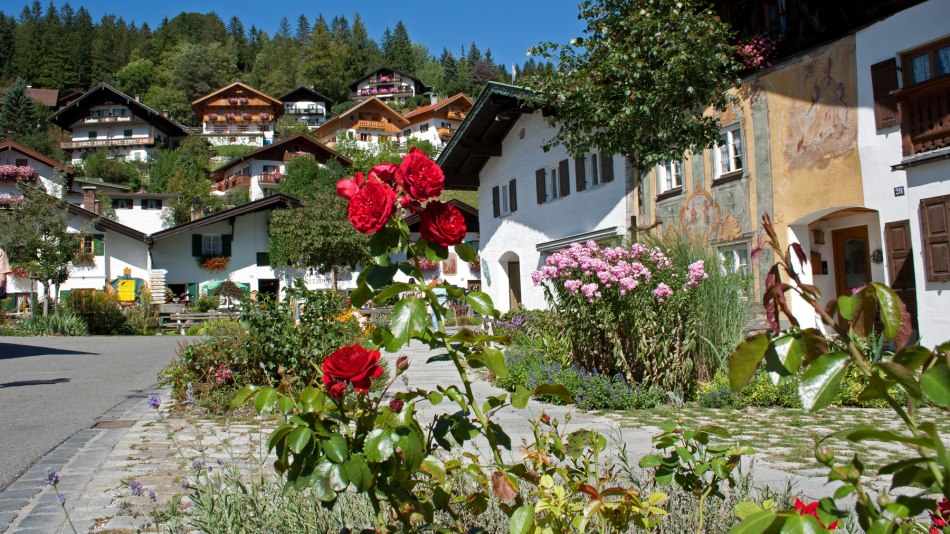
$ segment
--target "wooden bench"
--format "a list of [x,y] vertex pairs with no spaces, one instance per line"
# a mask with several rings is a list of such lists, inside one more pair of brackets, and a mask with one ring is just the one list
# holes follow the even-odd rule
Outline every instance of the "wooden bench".
[[174,329],[178,331],[179,335],[184,335],[188,328],[195,326],[199,326],[209,321],[219,319],[238,319],[241,315],[236,312],[224,312],[213,311],[209,312],[193,313],[192,312],[160,314],[160,324],[162,329]]

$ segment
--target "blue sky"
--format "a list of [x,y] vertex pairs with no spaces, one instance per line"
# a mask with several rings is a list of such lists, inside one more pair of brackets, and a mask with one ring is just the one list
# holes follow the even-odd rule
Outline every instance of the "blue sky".
[[[336,15],[345,15],[350,21],[354,12],[360,13],[372,37],[378,41],[386,27],[392,27],[399,19],[404,22],[414,42],[422,42],[437,56],[444,45],[457,55],[460,47],[475,41],[482,50],[490,47],[496,62],[509,64],[526,60],[525,50],[541,41],[549,40],[564,43],[581,34],[582,23],[577,21],[577,0],[478,0],[461,2],[457,0],[424,1],[414,0],[349,0],[345,2],[270,0],[264,2],[248,0],[211,1],[203,0],[168,0],[156,1],[134,0],[72,0],[71,7],[85,6],[97,21],[103,14],[113,13],[140,24],[147,21],[153,30],[164,17],[171,17],[183,11],[215,12],[225,20],[236,14],[248,28],[253,24],[271,33],[275,30],[281,17],[286,16],[295,28],[297,16],[302,13],[312,20],[322,13],[328,20]],[[17,16],[29,0],[0,0],[0,11]],[[41,0],[45,8],[50,0]],[[54,0],[58,7],[64,0]]]

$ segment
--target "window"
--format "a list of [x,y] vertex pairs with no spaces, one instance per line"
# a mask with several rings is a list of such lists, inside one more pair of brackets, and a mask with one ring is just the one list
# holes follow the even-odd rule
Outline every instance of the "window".
[[677,188],[681,188],[683,184],[682,177],[682,161],[664,160],[657,167],[658,190],[661,193]]
[[936,43],[916,50],[903,55],[902,59],[905,85],[911,85],[924,82],[950,73],[950,40],[945,40]]
[[742,170],[742,156],[741,131],[739,125],[735,125],[723,131],[720,141],[714,153],[716,178],[726,174]]
[[269,252],[258,252],[256,255],[256,264],[259,266],[270,266]]
[[89,131],[88,134],[87,133],[89,139],[93,139],[97,138],[97,131]]
[[29,163],[28,159],[22,159],[18,158],[16,159],[15,160],[15,165],[18,166],[27,166],[30,164]]
[[132,209],[132,200],[127,198],[120,198],[118,199],[113,199],[112,203],[113,209]]
[[222,254],[222,235],[202,235],[202,255],[210,256],[211,255],[218,255]]
[[441,122],[441,128],[451,128],[451,124],[447,122]]
[[81,239],[81,253],[86,254],[94,254],[95,248],[95,241],[94,236],[90,235],[84,235]]
[[142,210],[161,210],[163,207],[163,201],[160,199],[142,199]]
[[725,246],[718,249],[723,265],[723,269],[729,273],[740,273],[748,276],[751,272],[749,260],[749,245],[744,243],[742,244]]
[[512,178],[505,184],[498,186],[492,187],[492,196],[493,214],[495,218],[508,215],[517,211],[517,199],[516,180]]
[[131,129],[125,129],[123,133],[124,137],[132,137],[133,134],[133,130]]
[[550,201],[555,200],[561,197],[560,191],[559,189],[560,181],[558,173],[559,169],[555,167],[555,168],[548,169],[548,178],[546,190],[547,195],[545,200]]
[[263,168],[263,173],[266,174],[271,174],[277,171],[278,167],[277,166],[269,165],[264,165]]
[[371,135],[367,133],[360,133],[359,136],[359,140],[362,141],[367,142],[371,141]]
[[419,128],[420,133],[423,133],[428,132],[429,128],[429,124],[425,123],[427,124],[421,124]]
[[600,171],[599,161],[598,154],[592,154],[589,159],[590,160],[589,165],[590,187],[594,187],[601,184]]
[[411,134],[411,129],[407,129],[403,131],[404,138],[405,137],[409,137]]

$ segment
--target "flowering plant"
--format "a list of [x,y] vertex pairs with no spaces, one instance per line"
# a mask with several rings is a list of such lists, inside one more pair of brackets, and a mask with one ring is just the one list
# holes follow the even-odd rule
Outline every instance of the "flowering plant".
[[276,171],[272,173],[272,177],[275,183],[280,183],[280,182],[284,177],[283,173],[280,172],[280,171]]
[[0,165],[0,179],[5,179],[25,181],[29,181],[35,179],[36,175],[36,170],[30,166]]
[[765,68],[772,65],[778,49],[778,41],[763,34],[752,36],[745,40],[740,40],[737,46],[737,52],[743,65],[748,69],[752,69],[756,70]]
[[476,254],[475,260],[468,262],[470,272],[474,274],[481,272],[481,261],[480,254]]
[[225,271],[230,261],[230,257],[222,256],[203,256],[198,259],[199,267],[203,270],[215,272]]
[[29,271],[23,267],[17,266],[11,266],[11,275],[16,278],[25,279],[29,277]]
[[2,193],[4,194],[0,194],[0,208],[8,208],[15,207],[25,202],[25,198],[23,195]]

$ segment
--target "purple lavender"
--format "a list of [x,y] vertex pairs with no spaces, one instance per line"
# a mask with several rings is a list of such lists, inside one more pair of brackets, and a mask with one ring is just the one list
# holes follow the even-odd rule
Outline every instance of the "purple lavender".
[[60,479],[60,474],[51,467],[46,468],[46,476],[44,480],[45,485],[51,485],[56,486]]
[[157,497],[155,493],[152,489],[149,489],[147,493],[147,497],[153,502],[157,501]]
[[138,481],[133,481],[129,486],[130,491],[132,495],[137,496],[143,496],[144,488],[142,483]]
[[149,397],[148,401],[148,405],[153,409],[158,410],[161,404],[161,400],[159,396],[154,394]]
[[57,493],[57,499],[61,505],[65,505],[66,501],[66,497],[65,495],[61,493]]

